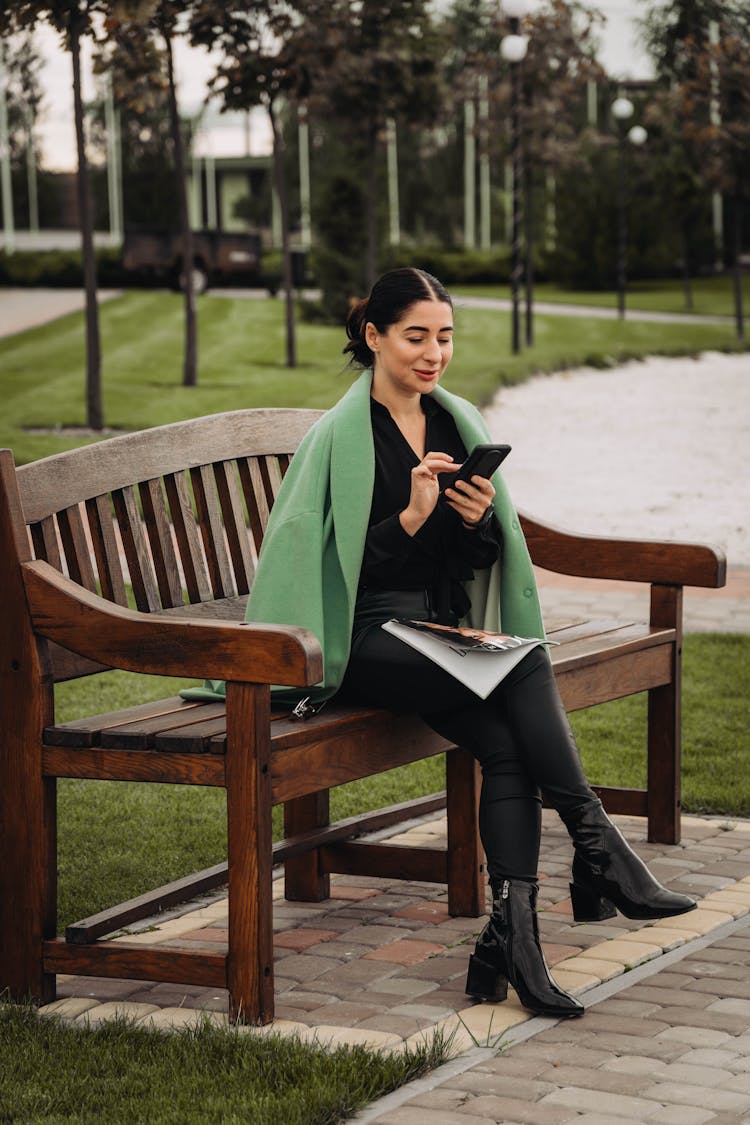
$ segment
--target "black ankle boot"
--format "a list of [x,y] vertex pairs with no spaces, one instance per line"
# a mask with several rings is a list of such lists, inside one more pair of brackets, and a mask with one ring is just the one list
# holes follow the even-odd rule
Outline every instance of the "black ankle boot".
[[570,889],[575,921],[595,921],[614,917],[617,909],[629,919],[656,919],[685,913],[695,908],[697,903],[689,896],[667,890],[653,877],[644,863],[631,849],[620,832],[609,819],[599,801],[582,807],[563,819],[575,846]]
[[537,883],[506,880],[499,882],[492,880],[493,908],[489,922],[480,935],[470,960],[465,992],[476,999],[500,1001],[506,998],[508,981],[513,985],[523,1006],[539,1014],[565,1018],[581,1015],[585,1009],[580,1003],[557,986],[550,976],[540,944],[536,911]]

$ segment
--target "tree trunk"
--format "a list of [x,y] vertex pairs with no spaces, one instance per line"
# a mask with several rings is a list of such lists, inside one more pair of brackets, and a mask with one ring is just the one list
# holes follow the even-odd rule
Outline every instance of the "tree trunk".
[[292,368],[297,366],[296,351],[293,280],[291,253],[289,241],[289,209],[283,160],[284,150],[284,140],[282,131],[279,127],[272,99],[269,99],[267,107],[273,135],[273,161],[275,182],[281,219],[282,257],[282,270],[285,295],[286,353],[286,366]]
[[534,340],[533,313],[533,288],[534,284],[533,267],[533,239],[534,235],[533,224],[532,201],[533,181],[528,152],[524,152],[524,206],[523,210],[524,218],[525,246],[525,337],[527,346],[533,346]]
[[739,181],[737,177],[733,198],[733,270],[735,309],[736,332],[738,341],[744,343],[745,336],[744,325],[741,258],[742,246],[742,199],[739,187]]
[[167,29],[163,33],[166,48],[168,79],[168,94],[171,136],[173,148],[181,241],[185,318],[185,337],[183,371],[183,386],[195,386],[197,382],[197,325],[193,270],[193,240],[188,209],[184,148],[179,116],[176,93],[171,35]]
[[376,121],[372,121],[370,125],[368,141],[367,211],[366,224],[367,229],[366,274],[368,289],[372,288],[377,278],[377,167],[378,145],[378,127]]
[[681,225],[681,237],[684,293],[685,305],[686,310],[692,311],[694,305],[690,269],[688,228],[689,230],[689,219],[683,218]]
[[83,107],[81,88],[80,53],[81,24],[73,17],[70,27],[70,45],[73,69],[74,116],[77,148],[77,192],[81,237],[85,298],[86,352],[86,407],[88,428],[98,431],[103,428],[103,416],[101,378],[101,355],[97,295],[96,264],[93,235],[92,213],[84,130]]

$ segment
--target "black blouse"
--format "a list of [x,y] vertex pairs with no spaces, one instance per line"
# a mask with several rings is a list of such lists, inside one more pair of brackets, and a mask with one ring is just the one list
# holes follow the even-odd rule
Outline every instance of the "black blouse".
[[[491,566],[498,556],[501,532],[491,508],[477,530],[465,529],[459,515],[443,501],[439,501],[431,515],[413,537],[401,525],[399,515],[408,505],[411,488],[411,471],[420,461],[385,406],[371,399],[371,415],[375,454],[375,476],[372,503],[359,589],[380,590],[430,590],[438,612],[449,610],[460,618],[468,611],[470,603],[461,583],[472,578],[475,570]],[[445,452],[461,464],[467,454],[452,416],[427,395],[422,395],[421,405],[426,417],[426,451]]]

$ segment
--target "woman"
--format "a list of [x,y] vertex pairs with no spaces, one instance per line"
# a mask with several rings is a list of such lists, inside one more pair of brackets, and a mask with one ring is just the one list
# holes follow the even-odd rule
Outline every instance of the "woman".
[[470,958],[466,992],[477,999],[503,999],[510,980],[523,1004],[535,1012],[565,1017],[581,1015],[583,1006],[553,983],[540,946],[536,919],[537,873],[541,825],[541,790],[562,817],[575,846],[571,892],[576,921],[613,917],[616,907],[630,918],[657,918],[689,911],[696,903],[659,885],[612,824],[586,780],[544,647],[534,647],[484,701],[423,655],[379,627],[393,616],[455,624],[459,623],[528,636],[544,636],[533,571],[519,523],[501,478],[449,482],[472,446],[489,439],[478,411],[438,385],[453,352],[453,311],[450,297],[438,280],[418,269],[398,269],[385,274],[349,314],[346,352],[364,372],[347,393],[310,431],[294,457],[272,512],[248,609],[248,620],[304,625],[316,634],[323,649],[325,674],[312,703],[338,692],[356,701],[419,714],[436,732],[474,752],[483,774],[479,821],[493,896],[492,914]]

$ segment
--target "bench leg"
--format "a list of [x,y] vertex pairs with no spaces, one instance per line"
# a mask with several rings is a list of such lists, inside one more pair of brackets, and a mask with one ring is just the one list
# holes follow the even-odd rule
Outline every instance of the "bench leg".
[[446,754],[448,903],[450,915],[477,917],[485,912],[485,868],[478,828],[478,815],[481,778],[479,767],[470,751],[457,747]]
[[227,735],[226,768],[228,843],[229,927],[227,981],[230,997],[230,1018],[247,1023],[265,1024],[272,1021],[274,1013],[271,788],[270,759],[270,691],[267,686],[227,683]]
[[651,690],[648,694],[648,842],[679,844],[681,832],[680,816],[681,800],[681,725],[682,587],[651,585],[651,624],[676,628],[677,636],[674,651],[671,683]]
[[10,452],[1,451],[0,470],[4,485],[0,493],[0,587],[5,595],[0,631],[0,992],[18,1000],[30,997],[43,1004],[54,1000],[55,975],[43,972],[42,941],[55,936],[56,915],[55,781],[42,776],[40,746],[43,729],[53,721],[52,685],[45,665],[46,651],[44,645],[37,646],[29,621],[19,562],[29,559],[29,548],[15,487],[15,473]]
[[[316,848],[285,861],[285,896],[287,900],[313,902],[322,901],[330,897],[330,876],[321,871],[320,851]],[[330,822],[329,790],[323,790],[285,802],[284,808],[284,836],[288,839],[300,834],[327,826]]]

